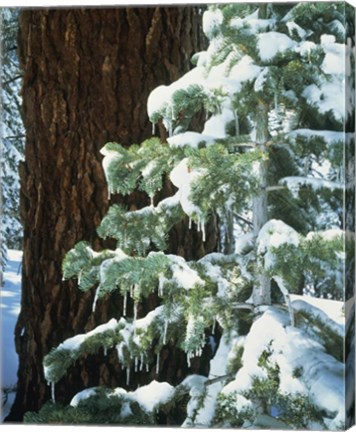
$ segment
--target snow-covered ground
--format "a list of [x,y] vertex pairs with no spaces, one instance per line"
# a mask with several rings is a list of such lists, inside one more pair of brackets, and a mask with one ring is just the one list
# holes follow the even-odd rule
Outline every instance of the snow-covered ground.
[[[15,350],[14,337],[14,330],[17,318],[20,310],[21,296],[21,271],[22,251],[8,250],[8,262],[4,274],[4,282],[0,292],[0,319],[1,361],[1,396],[0,422],[8,415],[15,396],[15,390],[7,394],[9,388],[15,389],[17,378],[18,358]],[[4,406],[1,405],[6,402]]]

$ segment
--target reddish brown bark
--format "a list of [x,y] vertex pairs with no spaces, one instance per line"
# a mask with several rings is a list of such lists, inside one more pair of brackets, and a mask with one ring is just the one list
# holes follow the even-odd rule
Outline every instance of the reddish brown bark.
[[[23,116],[27,134],[25,161],[21,167],[21,210],[24,227],[24,252],[22,298],[22,308],[16,328],[16,345],[20,361],[17,397],[9,421],[20,421],[25,411],[39,409],[49,397],[49,390],[43,378],[42,359],[49,350],[66,338],[89,329],[113,316],[119,316],[122,300],[114,294],[108,303],[100,302],[94,318],[90,312],[93,293],[79,293],[74,282],[62,282],[61,264],[65,253],[81,240],[87,240],[97,247],[100,243],[95,230],[108,208],[107,190],[101,164],[100,148],[108,141],[116,141],[125,145],[140,142],[152,134],[146,111],[146,101],[150,91],[158,85],[171,83],[190,68],[189,61],[192,54],[201,49],[200,17],[195,7],[172,8],[152,7],[148,8],[25,10],[20,15],[20,57],[24,73],[23,86]],[[56,387],[57,400],[67,403],[72,394],[86,386],[102,384],[111,386],[123,384],[124,378],[113,352],[109,354],[106,364],[100,366],[102,359],[100,355],[84,359]],[[183,225],[174,229],[171,240],[171,250],[190,257],[206,253],[200,236],[187,232]],[[162,378],[177,382],[185,373],[182,356],[176,355],[173,349],[168,349],[162,361]],[[139,207],[145,204],[146,196],[135,194],[129,199],[129,203]],[[213,225],[208,249],[213,250],[217,244]],[[144,304],[145,309],[155,306],[157,299],[151,298]],[[150,380],[151,372],[142,380]],[[135,377],[133,383],[142,378]]]

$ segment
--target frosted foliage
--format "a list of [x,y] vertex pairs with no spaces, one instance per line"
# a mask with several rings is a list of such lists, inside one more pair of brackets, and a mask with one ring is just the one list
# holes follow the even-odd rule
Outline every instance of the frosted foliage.
[[[321,345],[317,330],[312,330],[307,333],[301,329],[288,326],[288,314],[272,307],[267,307],[265,312],[253,324],[244,344],[243,367],[238,371],[234,380],[224,387],[223,394],[241,394],[250,388],[254,377],[267,378],[266,373],[258,364],[258,360],[266,349],[270,353],[269,360],[270,364],[279,364],[279,392],[286,394],[303,394],[308,395],[317,408],[326,412],[324,420],[330,429],[340,426],[339,422],[344,422],[344,382],[343,377],[344,371],[343,364],[327,353]],[[298,309],[305,309],[320,315],[320,310],[299,300]],[[293,373],[296,369],[301,370],[301,376],[297,378]],[[330,323],[330,317],[326,321]],[[293,301],[292,306],[296,305]]]

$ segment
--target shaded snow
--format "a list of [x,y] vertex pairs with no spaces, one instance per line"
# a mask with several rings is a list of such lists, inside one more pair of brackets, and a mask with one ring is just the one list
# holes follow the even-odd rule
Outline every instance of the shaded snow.
[[[1,322],[1,342],[3,349],[1,349],[1,389],[12,388],[16,385],[17,380],[18,358],[15,348],[14,335],[14,331],[18,315],[20,311],[21,297],[21,271],[22,251],[12,250],[7,250],[8,260],[3,276],[4,282],[0,292],[0,304],[1,310],[0,314]],[[15,396],[14,392],[9,394],[7,403],[1,409],[1,422],[8,414]]]

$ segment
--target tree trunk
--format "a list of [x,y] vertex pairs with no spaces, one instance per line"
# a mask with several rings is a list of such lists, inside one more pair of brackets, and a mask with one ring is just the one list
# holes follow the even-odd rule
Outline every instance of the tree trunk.
[[[267,184],[267,171],[268,173],[267,161],[262,160],[259,164],[258,171],[258,175],[260,183],[260,191],[257,196],[253,198],[253,226],[254,236],[257,237],[260,230],[268,220],[268,207]],[[253,292],[253,300],[255,305],[270,304],[271,302],[271,283],[269,278],[265,273],[262,262],[257,268],[256,281]],[[266,144],[269,138],[268,127],[268,106],[261,101],[257,107],[256,118],[256,142],[262,154],[266,152]]]
[[[23,86],[23,114],[26,131],[25,161],[20,168],[21,186],[21,213],[24,225],[24,250],[21,311],[15,331],[17,352],[19,356],[18,389],[16,399],[8,421],[20,421],[25,411],[39,409],[49,397],[50,390],[44,381],[42,359],[51,349],[66,338],[88,330],[114,316],[119,317],[123,302],[119,295],[113,295],[108,302],[100,301],[94,317],[90,317],[93,293],[80,293],[75,282],[62,281],[61,264],[65,254],[80,240],[88,240],[95,248],[102,245],[96,234],[96,228],[108,209],[107,190],[99,151],[107,141],[116,141],[125,145],[140,142],[152,134],[146,111],[146,102],[150,91],[158,85],[172,82],[189,69],[189,60],[193,53],[202,49],[203,40],[200,33],[200,14],[195,7],[152,7],[147,8],[24,10],[20,18],[20,59],[24,73]],[[105,366],[101,364],[102,354],[81,360],[56,387],[56,401],[67,403],[76,392],[87,386],[98,385],[118,386],[125,384],[126,378],[113,353],[109,352]],[[196,254],[202,254],[216,247],[215,227],[211,226],[211,235],[208,247],[202,243],[200,235],[188,233],[183,224],[172,232],[170,249],[183,255],[194,250]],[[164,378],[174,380],[184,376],[183,359],[167,349]],[[141,207],[147,203],[147,197],[142,194],[134,194],[125,201],[131,206]],[[143,307],[150,308],[158,301],[151,297]]]

